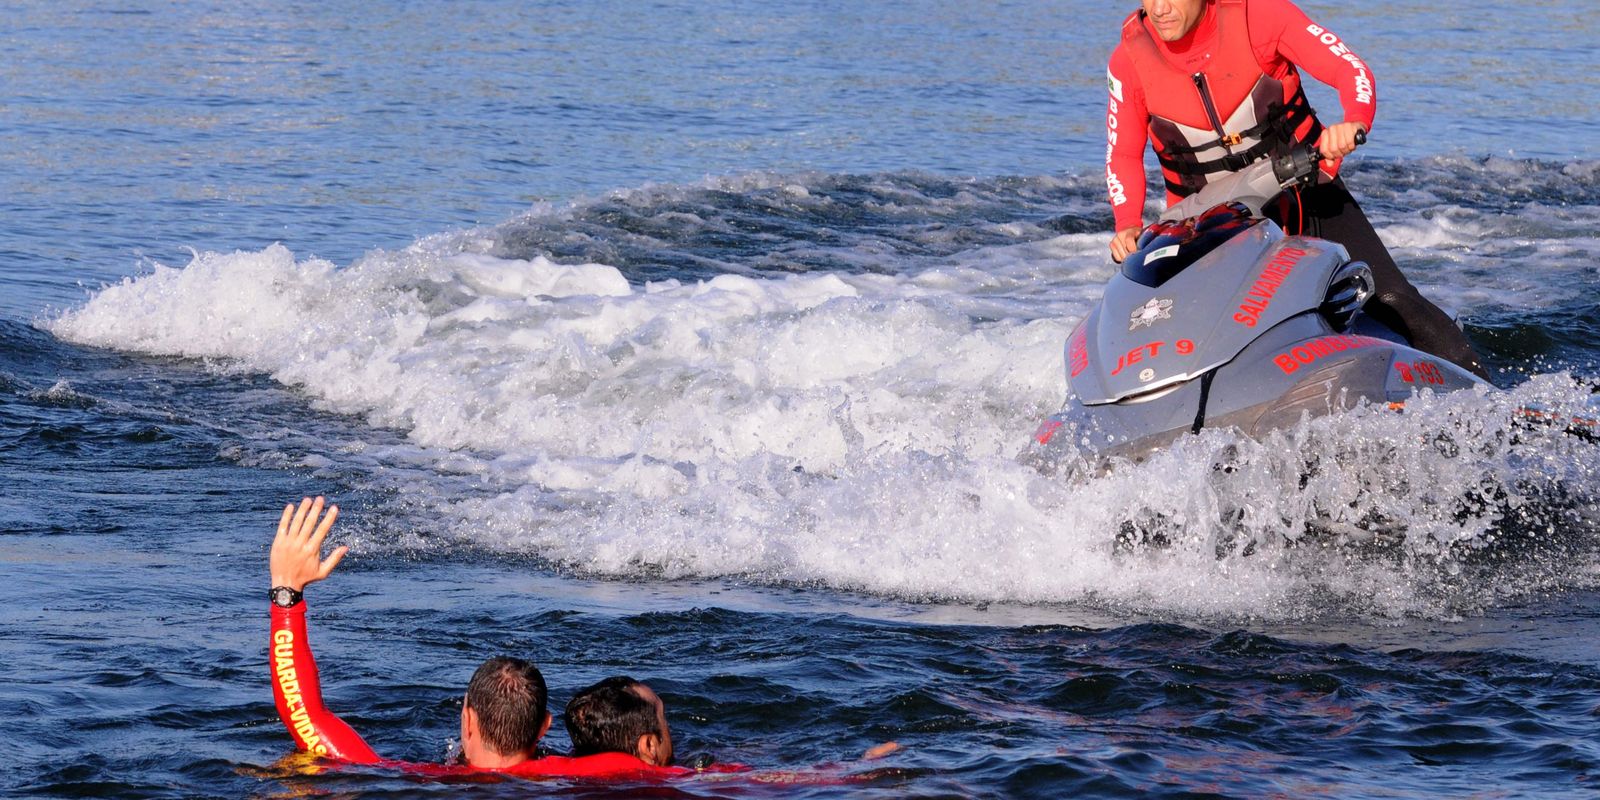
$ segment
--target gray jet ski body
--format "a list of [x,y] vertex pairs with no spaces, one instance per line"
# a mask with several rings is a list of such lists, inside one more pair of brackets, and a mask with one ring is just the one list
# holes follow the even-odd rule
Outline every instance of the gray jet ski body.
[[1140,238],[1143,245],[1108,283],[1101,300],[1067,337],[1064,354],[1069,391],[1063,408],[1038,427],[1034,457],[1047,462],[1084,458],[1095,464],[1117,457],[1137,460],[1185,435],[1212,427],[1232,428],[1253,437],[1297,423],[1304,415],[1330,414],[1363,403],[1400,404],[1422,389],[1443,392],[1470,388],[1484,382],[1446,360],[1418,350],[1359,310],[1373,290],[1371,272],[1336,243],[1312,237],[1286,235],[1277,224],[1261,216],[1261,206],[1281,190],[1268,162],[1263,162],[1174,206]]

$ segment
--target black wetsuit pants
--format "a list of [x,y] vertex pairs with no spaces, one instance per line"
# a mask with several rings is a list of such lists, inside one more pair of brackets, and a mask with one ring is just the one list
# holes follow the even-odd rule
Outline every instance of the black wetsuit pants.
[[1375,294],[1365,305],[1363,311],[1406,338],[1416,348],[1446,359],[1487,380],[1487,373],[1473,348],[1463,333],[1446,313],[1421,295],[1403,275],[1341,179],[1288,193],[1280,204],[1269,204],[1266,214],[1287,231],[1331,240],[1344,246],[1352,259],[1367,262],[1375,281]]

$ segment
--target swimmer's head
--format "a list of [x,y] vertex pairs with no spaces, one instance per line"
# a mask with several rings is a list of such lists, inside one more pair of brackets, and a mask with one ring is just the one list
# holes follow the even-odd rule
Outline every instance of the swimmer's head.
[[539,670],[529,661],[500,655],[483,663],[474,674],[467,689],[462,716],[462,748],[468,762],[476,766],[504,766],[506,760],[521,760],[533,757],[539,740],[549,728],[552,719],[548,713],[546,684]]
[[610,752],[629,753],[655,766],[667,766],[673,762],[673,747],[662,701],[647,685],[626,676],[615,676],[604,680],[577,693],[566,707],[564,717],[576,756]]

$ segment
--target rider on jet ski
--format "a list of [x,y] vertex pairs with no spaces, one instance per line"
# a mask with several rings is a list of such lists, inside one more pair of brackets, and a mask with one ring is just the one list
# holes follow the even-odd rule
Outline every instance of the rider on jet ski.
[[[1145,188],[1143,149],[1148,137],[1160,163],[1170,206],[1216,178],[1263,159],[1282,155],[1298,144],[1314,141],[1326,160],[1317,184],[1287,193],[1266,214],[1291,234],[1305,234],[1335,241],[1371,268],[1377,291],[1364,310],[1419,348],[1447,359],[1486,379],[1488,375],[1469,342],[1448,315],[1418,293],[1401,272],[1337,174],[1340,159],[1355,149],[1358,135],[1370,129],[1375,113],[1375,84],[1369,67],[1335,35],[1311,21],[1288,0],[1142,0],[1142,8],[1129,16],[1108,65],[1107,182],[1117,230],[1109,246],[1117,263],[1139,247]],[[1339,90],[1346,121],[1325,128],[1316,118],[1301,85],[1296,65]]]

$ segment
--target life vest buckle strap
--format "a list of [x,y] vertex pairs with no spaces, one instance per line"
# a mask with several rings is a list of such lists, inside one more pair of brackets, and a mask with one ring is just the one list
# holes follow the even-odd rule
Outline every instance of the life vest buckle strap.
[[1258,147],[1241,153],[1235,153],[1224,156],[1218,160],[1225,171],[1230,172],[1236,172],[1243,169],[1256,161],[1262,155],[1257,151],[1266,149]]
[[1242,142],[1244,138],[1243,133],[1237,133],[1228,134],[1220,138],[1221,144],[1228,147],[1232,147],[1236,146]]

